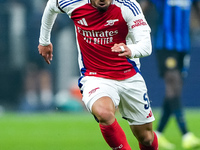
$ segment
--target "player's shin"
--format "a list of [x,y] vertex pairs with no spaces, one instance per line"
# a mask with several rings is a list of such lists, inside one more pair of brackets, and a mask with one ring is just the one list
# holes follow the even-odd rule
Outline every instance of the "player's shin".
[[118,123],[116,119],[113,124],[109,125],[105,125],[99,124],[102,134],[105,140],[108,144],[113,150],[131,150],[131,148],[127,141],[126,137],[124,132]]

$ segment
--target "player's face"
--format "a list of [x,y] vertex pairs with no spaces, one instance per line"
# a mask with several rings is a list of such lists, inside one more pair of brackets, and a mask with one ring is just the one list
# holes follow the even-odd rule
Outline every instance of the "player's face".
[[91,4],[99,10],[97,11],[103,12],[107,11],[107,10],[110,5],[112,1],[113,0],[91,0]]

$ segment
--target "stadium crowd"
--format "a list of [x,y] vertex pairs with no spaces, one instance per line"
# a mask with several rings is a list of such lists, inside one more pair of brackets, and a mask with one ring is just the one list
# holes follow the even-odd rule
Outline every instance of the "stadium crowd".
[[[54,34],[53,41],[55,41],[54,62],[50,65],[45,64],[45,63],[38,54],[37,48],[38,42],[41,18],[45,5],[47,0],[0,0],[0,16],[1,20],[0,25],[1,25],[0,32],[0,85],[0,105],[9,109],[30,111],[51,109],[53,104],[53,99],[56,97],[70,97],[66,92],[72,85],[76,85],[77,82],[74,83],[74,77],[79,76],[78,65],[76,57],[76,47],[75,41],[74,28],[71,20],[66,18],[65,14],[59,16],[53,30]],[[200,30],[199,25],[192,15],[191,22],[191,28],[193,47],[199,47],[199,32]],[[151,15],[147,15],[146,17],[152,30],[152,34],[154,34],[154,29],[156,25],[156,20],[152,16],[156,17],[156,12],[152,11]],[[146,66],[153,56],[149,58],[145,58],[141,69],[144,69],[143,74],[145,75],[147,69]],[[159,103],[153,102],[151,106],[160,106],[159,95],[157,96],[158,100],[154,99],[154,92],[150,93],[151,97]],[[63,51],[62,55],[56,51],[62,51],[62,47],[70,47],[69,51]],[[198,101],[193,104],[186,102],[187,105],[199,106]],[[67,70],[61,70],[64,64]],[[199,85],[194,85],[195,89],[199,89]],[[150,91],[154,91],[150,83]],[[71,38],[67,35],[71,34]],[[72,47],[75,50],[71,50]],[[195,73],[199,75],[199,72]],[[73,92],[77,94],[77,91]]]

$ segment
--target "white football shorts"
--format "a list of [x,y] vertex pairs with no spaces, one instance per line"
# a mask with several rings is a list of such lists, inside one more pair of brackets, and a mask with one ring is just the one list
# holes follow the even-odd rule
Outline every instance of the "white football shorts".
[[93,103],[102,97],[107,96],[111,98],[116,108],[118,107],[121,114],[124,119],[128,120],[129,124],[132,125],[141,125],[146,123],[153,122],[155,119],[150,106],[150,102],[147,94],[147,90],[145,82],[143,78],[140,73],[138,73],[130,78],[123,80],[115,80],[102,78],[98,77],[88,76],[82,78],[80,82],[82,85],[81,89],[83,92],[83,97],[82,99],[87,109],[91,112]]

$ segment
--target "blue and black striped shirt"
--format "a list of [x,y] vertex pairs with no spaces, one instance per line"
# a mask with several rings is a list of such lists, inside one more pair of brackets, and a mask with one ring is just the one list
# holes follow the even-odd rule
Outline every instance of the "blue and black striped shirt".
[[155,49],[158,50],[166,49],[167,50],[175,50],[181,52],[188,52],[190,49],[190,15],[191,7],[193,2],[198,1],[196,0],[151,0],[155,5],[157,9],[160,16],[159,19],[159,23],[156,35],[155,44]]

